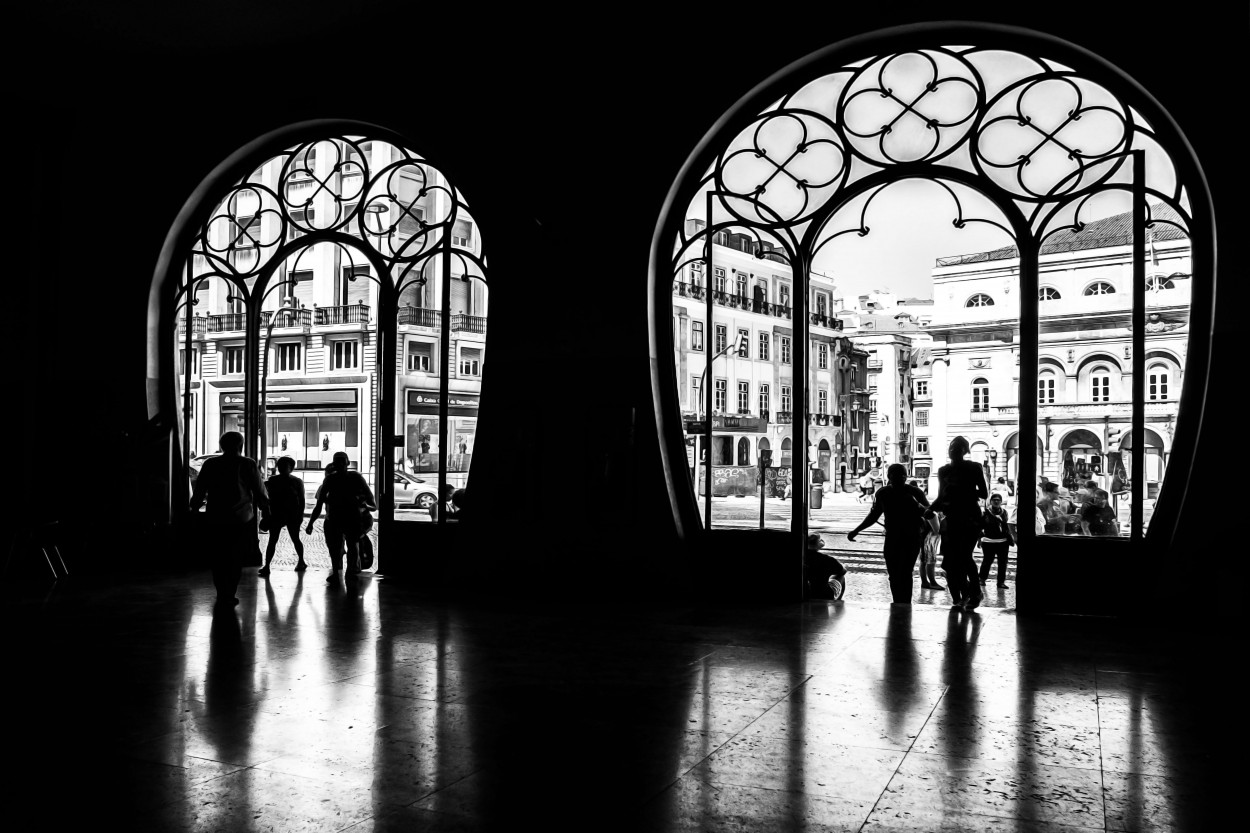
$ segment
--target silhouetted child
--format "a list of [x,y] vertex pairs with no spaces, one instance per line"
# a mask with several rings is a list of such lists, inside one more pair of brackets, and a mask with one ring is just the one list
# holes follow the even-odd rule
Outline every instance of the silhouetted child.
[[278,473],[268,479],[266,489],[270,497],[270,507],[268,513],[262,517],[262,527],[268,526],[269,538],[264,566],[257,572],[260,577],[270,576],[270,566],[275,554],[281,530],[286,529],[297,555],[298,562],[295,568],[297,572],[305,570],[304,550],[300,535],[300,526],[304,516],[305,494],[303,481],[291,475],[296,462],[288,455],[278,459],[276,466]]
[[844,596],[846,584],[846,569],[836,557],[820,552],[824,544],[822,537],[817,532],[808,535],[804,566],[808,598],[840,600]]
[[891,464],[887,471],[888,484],[877,491],[872,508],[863,522],[848,534],[848,541],[853,541],[859,532],[875,523],[883,514],[885,531],[884,553],[894,603],[910,604],[912,595],[912,579],[920,552],[923,532],[928,527],[923,521],[923,516],[929,505],[926,496],[917,488],[906,484],[906,468],[900,464]]
[[946,589],[936,579],[935,571],[940,551],[941,531],[941,514],[931,509],[923,515],[926,527],[921,544],[921,575],[923,588],[939,590]]

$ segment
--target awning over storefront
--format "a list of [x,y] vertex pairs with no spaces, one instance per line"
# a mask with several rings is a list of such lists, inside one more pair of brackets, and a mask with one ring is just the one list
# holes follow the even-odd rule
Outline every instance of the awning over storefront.
[[[438,391],[411,390],[407,392],[407,414],[438,415],[440,399]],[[454,417],[476,417],[478,413],[480,395],[450,392],[448,403],[448,415]]]

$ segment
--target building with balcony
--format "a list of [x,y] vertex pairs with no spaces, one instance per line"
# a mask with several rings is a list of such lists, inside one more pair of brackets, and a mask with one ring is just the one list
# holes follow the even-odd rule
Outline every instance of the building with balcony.
[[[263,393],[263,450],[271,465],[280,455],[293,457],[299,470],[322,470],[336,451],[345,451],[357,469],[372,472],[378,431],[390,429],[399,438],[393,463],[411,471],[437,473],[440,437],[446,438],[449,483],[463,486],[473,451],[484,356],[487,304],[487,286],[450,256],[449,298],[441,293],[443,258],[431,258],[420,274],[381,276],[403,284],[397,316],[397,414],[395,426],[379,426],[379,277],[358,248],[322,242],[291,250],[270,279],[259,302],[260,387]],[[412,245],[424,233],[426,220],[446,216],[447,184],[435,168],[396,167],[391,185],[410,208],[397,218],[344,197],[362,191],[359,158],[371,170],[385,170],[396,150],[386,143],[326,141],[301,146],[285,164],[267,163],[257,183],[275,193],[284,188],[287,205],[296,205],[285,231],[260,188],[241,188],[231,200],[229,221],[209,223],[207,250],[220,256],[195,255],[190,266],[195,302],[183,310],[178,326],[182,376],[185,380],[187,327],[191,329],[190,446],[193,455],[217,451],[217,439],[226,431],[243,430],[247,315],[241,293],[225,275],[234,267],[244,274],[267,247],[291,243],[353,211],[361,211],[362,223],[347,226],[357,237],[372,224],[393,226],[395,246]],[[450,229],[452,247],[477,254],[481,246],[473,218],[461,214]],[[448,376],[449,426],[439,431],[440,376]],[[255,276],[245,281],[249,292],[255,288]]]
[[[711,276],[701,259],[683,265],[673,280],[674,359],[680,386],[679,398],[687,427],[688,462],[704,458],[700,432],[710,385],[713,441],[710,458],[713,466],[754,466],[762,450],[771,450],[773,465],[787,470],[796,463],[792,425],[797,420],[805,423],[809,458],[829,483],[851,455],[867,449],[859,433],[841,435],[842,417],[857,399],[845,385],[864,385],[864,366],[852,372],[854,347],[841,335],[842,323],[835,314],[836,289],[830,277],[814,272],[809,286],[811,317],[807,349],[809,402],[795,402],[793,360],[797,348],[792,319],[794,284],[792,270],[782,255],[750,235],[721,232],[714,237]],[[847,431],[862,432],[857,407],[853,421],[848,417]],[[689,220],[691,235],[704,228],[701,220]],[[838,356],[848,356],[846,372],[838,373]],[[709,298],[715,311],[709,327],[707,312]],[[838,449],[842,443],[846,449],[840,461]]]
[[[1110,490],[1118,475],[1121,483],[1138,474],[1131,471],[1132,291],[1130,215],[1122,214],[1087,223],[1081,231],[1062,231],[1052,236],[1042,249],[1038,297],[1040,326],[1037,435],[1034,442],[1040,476],[1074,489],[1093,478]],[[935,315],[930,330],[934,340],[931,374],[933,404],[927,440],[940,466],[949,439],[960,434],[970,439],[973,458],[982,463],[990,476],[1016,477],[1018,457],[1019,305],[1016,251],[1005,249],[939,259],[934,271]],[[1184,371],[1192,271],[1188,238],[1167,220],[1175,219],[1164,206],[1150,208],[1157,223],[1149,233],[1146,287],[1145,472],[1147,495],[1152,498],[1167,466]]]

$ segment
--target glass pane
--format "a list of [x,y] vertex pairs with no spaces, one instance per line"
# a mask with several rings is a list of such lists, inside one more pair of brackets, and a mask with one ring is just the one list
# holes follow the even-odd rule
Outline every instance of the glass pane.
[[[793,280],[791,269],[771,238],[749,229],[726,225],[712,236],[710,282],[708,278],[706,224],[701,217],[688,221],[689,244],[679,250],[672,291],[673,297],[675,364],[682,383],[679,395],[686,432],[686,463],[697,493],[706,511],[706,466],[710,461],[712,478],[711,509],[713,528],[790,529],[790,461],[781,462],[781,444],[791,436],[793,385],[790,368],[792,345],[791,303]],[[710,455],[705,450],[706,394],[712,396]]]
[[[846,534],[866,521],[894,466],[903,492],[914,486],[928,503],[939,497],[938,470],[949,462],[948,447],[957,436],[968,441],[965,459],[974,463],[989,492],[1001,492],[1003,528],[1010,522],[1017,491],[1009,454],[1018,432],[1019,346],[1019,258],[1004,231],[986,223],[959,229],[950,221],[956,216],[1002,221],[999,211],[972,192],[923,181],[901,181],[869,193],[833,216],[822,233],[810,283],[809,380],[806,455],[812,486],[808,527],[822,536],[824,553],[836,555],[848,570],[879,570],[889,514],[879,517],[851,542]],[[1002,562],[1003,593],[986,597],[988,606],[1014,605],[1014,548],[1008,543],[1005,558],[994,557],[992,571]],[[965,556],[974,569],[984,558],[978,541]],[[943,575],[937,563],[932,574],[921,560],[922,586]],[[978,517],[989,505],[970,507]],[[870,232],[855,233],[861,222]]]

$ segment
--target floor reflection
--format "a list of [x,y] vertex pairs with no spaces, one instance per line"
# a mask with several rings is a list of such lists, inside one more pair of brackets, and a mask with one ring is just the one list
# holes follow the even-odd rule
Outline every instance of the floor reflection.
[[[353,585],[325,584],[320,576],[275,571],[268,581],[246,576],[237,609],[213,610],[211,582],[198,576],[66,592],[50,610],[9,603],[10,625],[42,624],[20,647],[18,668],[38,719],[21,721],[14,750],[33,764],[22,771],[62,777],[18,779],[39,819],[27,829],[56,829],[125,814],[128,830],[495,830],[540,817],[549,828],[583,822],[596,829],[905,830],[1200,829],[1215,816],[1223,746],[1212,741],[1211,720],[1231,704],[1223,688],[1188,686],[1201,654],[1165,636],[1110,622],[1022,617],[998,609],[972,612],[848,601],[759,608],[638,609],[597,604],[557,609],[520,600],[437,603],[400,584],[370,577]],[[73,800],[55,798],[58,783]]]

